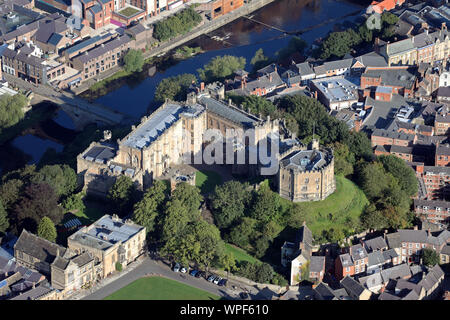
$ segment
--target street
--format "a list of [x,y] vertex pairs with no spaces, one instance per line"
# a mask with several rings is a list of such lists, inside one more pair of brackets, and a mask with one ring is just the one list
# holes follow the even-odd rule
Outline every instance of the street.
[[[239,283],[228,281],[227,287],[222,287],[207,281],[203,278],[196,278],[187,274],[173,272],[167,265],[160,261],[153,260],[146,256],[139,266],[112,282],[98,289],[97,291],[82,298],[82,300],[101,300],[138,279],[150,275],[154,275],[161,276],[178,281],[197,288],[228,299],[238,298],[240,292],[246,290],[254,295],[259,292],[256,288]],[[237,287],[237,290],[232,289],[233,285]],[[127,272],[126,268],[123,272]]]

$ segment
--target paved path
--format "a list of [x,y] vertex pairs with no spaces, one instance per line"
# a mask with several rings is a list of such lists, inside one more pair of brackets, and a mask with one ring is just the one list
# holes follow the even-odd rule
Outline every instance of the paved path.
[[[80,294],[72,297],[72,299],[93,300],[101,300],[136,280],[146,276],[150,274],[163,276],[186,284],[211,293],[223,297],[230,299],[238,298],[239,293],[245,290],[253,294],[257,294],[259,292],[256,288],[239,283],[229,281],[226,288],[209,282],[202,278],[196,278],[187,274],[177,273],[173,272],[167,265],[160,261],[153,260],[147,257],[145,257],[140,263],[130,271],[124,270],[124,274],[118,278],[111,281],[105,280],[109,283],[103,285],[96,291],[90,294],[87,290],[84,297]],[[236,285],[236,290],[231,287]]]

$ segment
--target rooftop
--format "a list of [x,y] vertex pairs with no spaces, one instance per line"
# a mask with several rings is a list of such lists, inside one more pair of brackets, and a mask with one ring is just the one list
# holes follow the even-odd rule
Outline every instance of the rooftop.
[[362,77],[379,78],[381,77],[381,86],[392,86],[399,87],[412,88],[415,82],[416,78],[415,73],[417,68],[411,67],[394,67],[378,68],[374,68],[368,67],[365,71]]
[[328,78],[324,78],[313,80],[312,81],[317,88],[326,98],[330,103],[342,101],[354,100],[358,100],[357,91],[357,86],[342,77],[330,77]]
[[310,171],[319,170],[326,165],[331,161],[332,157],[331,153],[326,151],[316,150],[301,150],[289,155],[282,159],[281,163],[284,168],[289,169],[295,169],[301,171]]

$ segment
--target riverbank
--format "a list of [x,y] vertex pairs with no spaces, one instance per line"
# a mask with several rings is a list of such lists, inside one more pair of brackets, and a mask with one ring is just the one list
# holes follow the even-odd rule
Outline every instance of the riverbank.
[[[201,35],[206,34],[215,30],[243,16],[251,13],[276,0],[253,0],[253,1],[225,15],[201,24],[190,32],[179,36],[163,43],[157,47],[147,51],[144,54],[144,59],[146,59],[146,64],[152,63],[151,57],[160,56],[196,38]],[[71,89],[76,95],[80,95],[86,91],[97,85],[97,89],[103,85],[101,84],[96,84],[102,81],[106,81],[105,85],[110,83],[115,80],[123,79],[132,76],[126,73],[122,67],[116,66],[108,71],[97,76],[83,83],[78,87]]]

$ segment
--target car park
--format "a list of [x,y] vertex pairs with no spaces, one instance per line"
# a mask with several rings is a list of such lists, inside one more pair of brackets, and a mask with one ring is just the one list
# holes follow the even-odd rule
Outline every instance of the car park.
[[200,271],[193,269],[189,274],[192,276],[196,276],[196,274]]
[[228,279],[221,279],[218,283],[219,286],[226,286],[227,280]]
[[174,267],[173,268],[174,273],[175,272],[179,272],[180,270],[180,264],[179,263],[175,263]]
[[205,272],[201,271],[198,271],[195,275],[196,278],[204,277],[205,276]]
[[213,282],[216,277],[215,275],[211,275],[206,279],[208,280],[206,281]]

